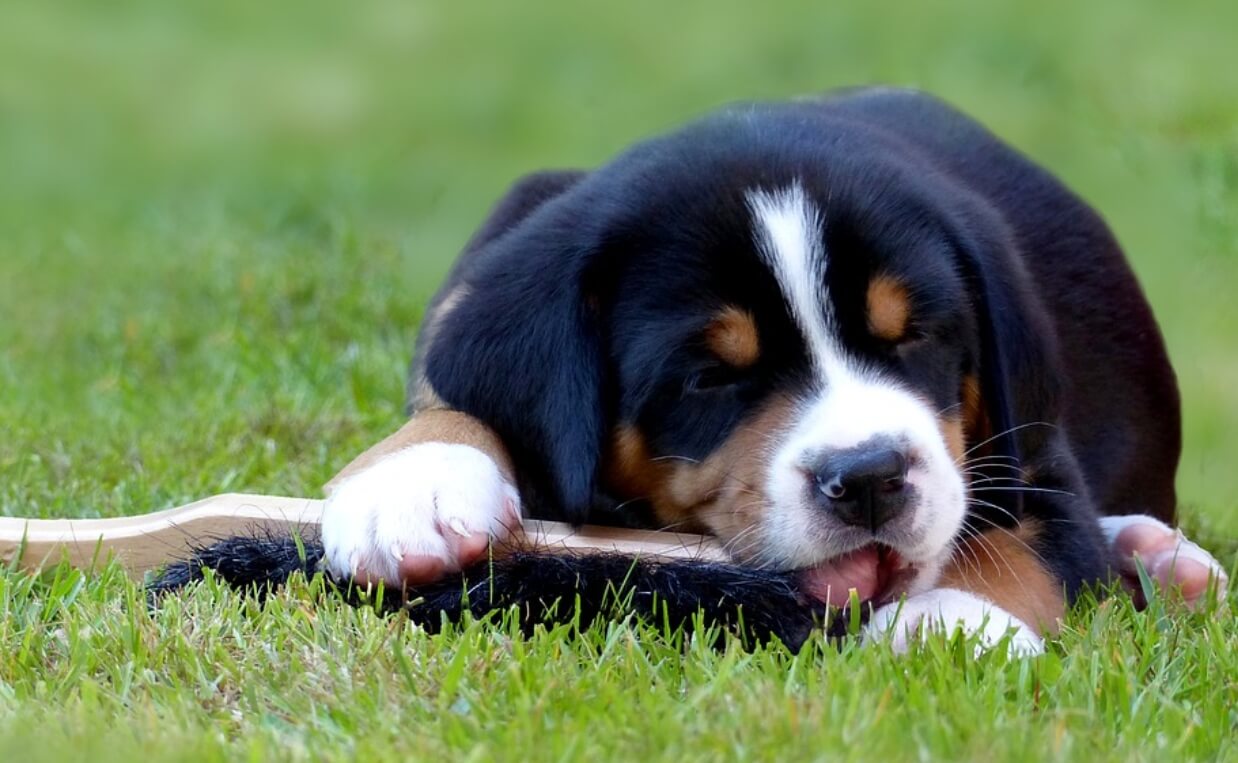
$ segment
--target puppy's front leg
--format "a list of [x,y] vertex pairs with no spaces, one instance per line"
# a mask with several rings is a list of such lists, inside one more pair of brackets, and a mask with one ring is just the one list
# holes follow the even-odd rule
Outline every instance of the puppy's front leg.
[[499,437],[478,419],[450,409],[417,412],[402,428],[356,458],[327,484],[322,530],[326,566],[333,575],[354,577],[359,583],[383,582],[390,587],[428,582],[466,566],[484,555],[490,539],[504,536],[520,522],[520,503],[511,460]]

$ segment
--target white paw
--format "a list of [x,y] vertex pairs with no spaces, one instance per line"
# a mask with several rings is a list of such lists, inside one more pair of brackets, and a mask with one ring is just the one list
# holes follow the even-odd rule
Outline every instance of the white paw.
[[1223,600],[1226,594],[1228,579],[1224,568],[1211,554],[1185,537],[1181,531],[1171,527],[1152,516],[1137,514],[1105,517],[1100,518],[1101,528],[1109,542],[1120,572],[1130,588],[1141,598],[1137,561],[1163,589],[1176,589],[1189,606],[1194,607],[1201,603],[1201,598],[1213,585],[1219,598]]
[[952,634],[957,627],[966,635],[978,637],[977,653],[994,647],[1010,632],[1008,647],[1010,655],[1029,656],[1044,653],[1044,641],[1031,627],[1008,612],[989,601],[970,593],[950,588],[939,588],[882,607],[876,611],[865,626],[863,635],[864,641],[888,640],[895,653],[907,653],[916,642],[925,640],[931,633]]
[[463,444],[420,443],[386,457],[340,483],[325,502],[321,529],[325,564],[332,575],[354,577],[398,587],[404,582],[427,582],[447,572],[456,571],[483,555],[489,538],[502,537],[519,523],[519,495],[490,457],[475,448]]

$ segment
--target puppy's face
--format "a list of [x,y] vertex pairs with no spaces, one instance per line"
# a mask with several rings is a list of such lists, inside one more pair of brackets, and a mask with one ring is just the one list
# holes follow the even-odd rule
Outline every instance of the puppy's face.
[[462,299],[437,326],[424,365],[428,382],[446,404],[478,417],[499,432],[517,464],[526,498],[576,520],[588,520],[600,488],[621,503],[647,501],[661,526],[711,531],[738,561],[775,569],[802,570],[805,589],[832,603],[843,604],[854,587],[862,598],[879,600],[931,587],[967,517],[998,522],[1017,514],[991,501],[993,515],[966,496],[964,449],[984,445],[988,431],[1012,428],[1004,346],[1016,347],[1021,368],[1032,364],[1034,332],[1024,330],[1002,222],[986,217],[971,196],[898,147],[791,107],[752,113],[739,111],[637,147],[595,172],[544,176],[500,207],[455,277]]
[[[861,599],[886,598],[931,587],[962,526],[967,502],[963,469],[965,434],[978,420],[976,323],[949,239],[914,200],[900,197],[896,183],[856,192],[789,173],[751,185],[696,170],[692,177],[648,191],[611,242],[616,249],[606,305],[617,417],[604,467],[606,484],[620,496],[647,499],[663,525],[706,530],[719,537],[736,560],[771,568],[802,570],[806,589],[832,604],[845,604],[853,587]],[[713,178],[713,186],[698,184],[696,177]]]

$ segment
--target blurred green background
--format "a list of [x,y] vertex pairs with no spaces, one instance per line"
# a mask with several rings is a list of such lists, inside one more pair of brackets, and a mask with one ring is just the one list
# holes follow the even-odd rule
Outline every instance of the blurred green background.
[[921,87],[949,99],[1060,175],[1106,216],[1127,248],[1163,323],[1186,397],[1186,451],[1180,481],[1186,524],[1213,544],[1230,545],[1238,532],[1238,297],[1238,4],[1128,0],[921,4],[666,2],[589,3],[269,2],[79,2],[8,0],[0,18],[0,514],[129,514],[227,489],[312,494],[347,458],[399,423],[403,373],[420,311],[457,250],[512,178],[538,168],[595,165],[630,143],[730,101],[806,94],[841,85],[883,82]]

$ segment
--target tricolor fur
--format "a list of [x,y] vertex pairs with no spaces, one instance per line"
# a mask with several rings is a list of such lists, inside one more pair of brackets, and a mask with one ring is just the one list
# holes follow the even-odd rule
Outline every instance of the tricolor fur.
[[[843,603],[850,588],[878,605],[910,594],[917,615],[974,606],[974,619],[1051,631],[1065,603],[1111,567],[1101,514],[1146,514],[1172,522],[1180,441],[1177,387],[1157,325],[1124,256],[1101,218],[1059,182],[969,119],[926,95],[892,90],[859,90],[820,99],[732,107],[669,135],[641,143],[598,170],[540,173],[517,182],[472,240],[427,314],[409,384],[413,418],[397,445],[362,457],[336,484],[323,533],[330,565],[391,580],[424,573],[427,556],[450,568],[475,551],[475,535],[495,532],[514,501],[541,517],[699,530],[718,535],[737,561],[803,572],[806,587],[825,601]],[[419,433],[419,417],[447,410],[498,436],[484,444]],[[476,446],[500,467],[473,469],[474,455],[433,444],[438,440]],[[402,472],[423,484],[416,495],[397,486]],[[456,504],[489,495],[485,512]],[[419,514],[394,522],[388,513]]]

